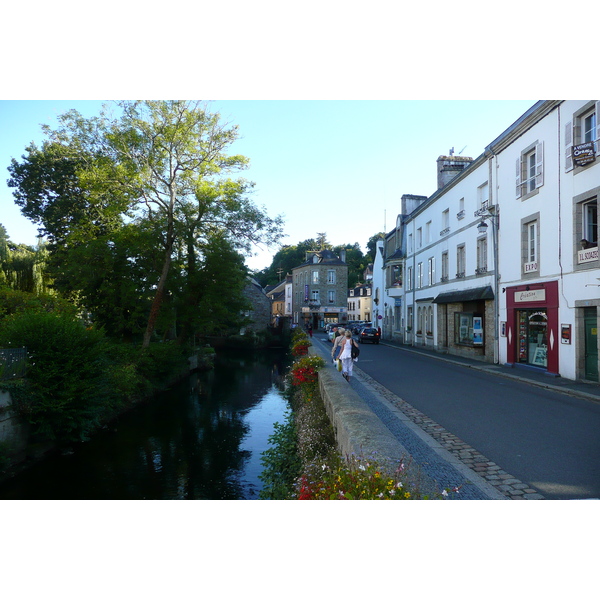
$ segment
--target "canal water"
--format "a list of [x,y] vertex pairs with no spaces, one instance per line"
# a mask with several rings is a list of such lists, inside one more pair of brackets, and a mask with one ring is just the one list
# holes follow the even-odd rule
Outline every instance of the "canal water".
[[257,499],[262,486],[259,476],[262,470],[261,453],[267,449],[274,422],[284,422],[289,403],[283,396],[283,377],[290,360],[283,351],[267,350],[249,353],[226,351],[218,353],[214,371],[192,375],[169,390],[123,416],[89,442],[75,446],[68,452],[52,456],[0,486],[0,499],[126,500],[131,499],[205,499],[218,500]]

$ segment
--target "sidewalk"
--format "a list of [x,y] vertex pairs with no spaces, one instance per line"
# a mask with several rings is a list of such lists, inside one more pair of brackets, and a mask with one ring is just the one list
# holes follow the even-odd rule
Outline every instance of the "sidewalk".
[[402,351],[418,353],[437,359],[461,365],[467,368],[476,369],[500,376],[517,380],[541,387],[584,398],[595,401],[600,401],[600,384],[591,382],[570,380],[559,376],[554,376],[534,367],[503,365],[487,363],[476,360],[448,354],[443,354],[430,349],[404,345],[386,340],[381,340],[381,344],[397,348]]

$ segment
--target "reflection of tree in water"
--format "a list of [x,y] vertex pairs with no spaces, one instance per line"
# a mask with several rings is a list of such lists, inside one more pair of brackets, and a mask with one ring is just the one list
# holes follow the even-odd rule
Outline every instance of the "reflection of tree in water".
[[244,414],[259,402],[285,372],[285,360],[280,353],[256,352],[251,357],[232,354],[219,355],[215,370],[191,376],[163,394],[123,416],[105,432],[78,448],[72,456],[58,457],[43,462],[0,488],[0,498],[31,499],[160,499],[178,498],[201,499],[235,499],[247,497],[239,476],[250,453],[240,447],[248,428],[244,421]]

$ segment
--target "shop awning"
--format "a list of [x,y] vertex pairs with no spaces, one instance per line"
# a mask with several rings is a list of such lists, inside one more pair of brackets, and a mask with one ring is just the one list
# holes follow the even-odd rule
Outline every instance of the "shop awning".
[[444,304],[444,303],[467,302],[482,300],[489,300],[494,299],[494,294],[491,286],[484,286],[486,287],[475,288],[449,292],[439,294],[433,301],[433,303]]

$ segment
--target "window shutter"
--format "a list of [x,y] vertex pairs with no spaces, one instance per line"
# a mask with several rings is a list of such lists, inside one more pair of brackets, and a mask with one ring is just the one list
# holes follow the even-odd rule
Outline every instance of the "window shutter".
[[570,172],[573,168],[572,150],[573,148],[573,128],[571,120],[565,126],[565,172]]
[[522,163],[521,165],[522,160],[522,156],[516,159],[516,198],[518,199],[522,196],[521,173]]
[[544,142],[542,141],[536,145],[536,156],[535,185],[536,189],[542,186],[544,182],[544,171],[543,167],[544,163],[544,158],[543,154],[544,146]]

